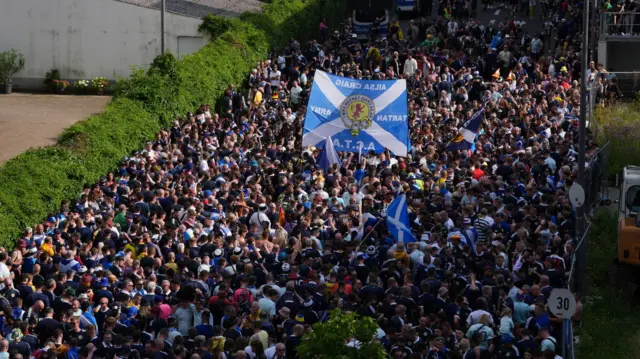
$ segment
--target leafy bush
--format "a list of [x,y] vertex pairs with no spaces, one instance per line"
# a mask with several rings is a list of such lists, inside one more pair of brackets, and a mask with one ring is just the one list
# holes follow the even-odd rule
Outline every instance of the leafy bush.
[[45,76],[45,80],[43,81],[44,85],[48,87],[53,88],[53,81],[56,80],[60,80],[60,75],[59,70],[55,69],[52,69],[46,73]]
[[221,35],[229,30],[232,26],[232,22],[228,18],[216,16],[211,13],[203,18],[203,23],[199,26],[198,31],[202,33],[208,34],[212,39],[217,39]]
[[[368,317],[362,317],[353,313],[341,313],[338,309],[331,312],[331,318],[326,322],[316,323],[313,327],[313,331],[304,338],[297,350],[299,357],[303,359],[381,359],[386,358],[386,354],[383,348],[375,338],[378,326],[372,318]],[[347,341],[354,340],[358,347],[354,346],[347,346]]]
[[211,38],[211,42],[196,53],[177,60],[170,55],[157,58],[146,72],[142,67],[134,69],[131,76],[117,82],[114,89],[114,98],[108,105],[104,113],[94,116],[65,130],[60,136],[57,145],[30,150],[12,159],[0,168],[0,246],[11,247],[24,228],[40,222],[50,213],[56,210],[62,199],[76,199],[84,183],[91,183],[115,168],[123,157],[138,149],[158,131],[173,119],[193,110],[202,103],[215,103],[229,84],[241,84],[258,61],[265,58],[273,47],[284,45],[290,36],[303,41],[317,36],[317,25],[323,16],[341,21],[346,7],[346,0],[275,0],[266,6],[264,13],[243,15],[240,19],[215,20],[218,32],[222,23],[229,25],[225,32]]
[[15,74],[24,69],[25,65],[25,59],[22,53],[17,52],[15,49],[10,49],[12,50],[0,53],[0,83],[10,84],[12,82],[12,78]]

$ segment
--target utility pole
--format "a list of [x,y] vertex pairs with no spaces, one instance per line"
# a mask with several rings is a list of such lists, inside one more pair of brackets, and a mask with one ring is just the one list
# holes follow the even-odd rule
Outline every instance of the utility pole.
[[590,60],[596,62],[597,54],[594,50],[596,48],[598,39],[597,32],[598,31],[597,26],[597,19],[599,7],[598,0],[593,0],[593,7],[591,10],[591,20],[590,26],[592,30],[591,39],[591,43],[589,47],[590,49]]
[[166,4],[165,0],[161,0],[161,54],[165,56],[165,22]]
[[[590,1],[583,1],[583,23],[582,25],[583,37],[581,49],[581,68],[580,102],[579,138],[578,155],[578,183],[584,190],[588,194],[587,198],[595,195],[587,192],[587,184],[585,166],[586,129],[588,98],[587,97],[587,75],[589,52],[588,53],[589,41],[589,5]],[[588,253],[588,240],[584,240],[580,245],[578,256],[578,270],[577,272],[579,277],[577,290],[583,295],[585,295],[588,287],[586,281],[586,276]],[[577,208],[577,229],[576,234],[579,241],[585,235],[586,225],[585,211],[586,213],[586,204]]]

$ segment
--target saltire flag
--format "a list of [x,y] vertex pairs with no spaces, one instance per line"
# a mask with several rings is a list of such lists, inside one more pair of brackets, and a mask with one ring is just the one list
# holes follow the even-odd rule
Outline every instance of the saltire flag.
[[316,146],[330,136],[337,151],[383,153],[386,147],[396,156],[406,157],[410,147],[408,119],[407,90],[405,80],[359,80],[332,75],[316,70],[305,119],[303,135],[303,146]]
[[333,142],[330,136],[325,139],[325,140],[321,151],[318,158],[317,165],[322,169],[325,174],[327,173],[329,168],[334,164],[338,164],[338,166],[341,166],[341,161],[334,147]]
[[467,150],[475,147],[475,139],[478,133],[481,124],[482,124],[485,107],[483,107],[478,111],[472,115],[470,119],[466,121],[460,129],[458,134],[446,145],[445,150],[446,151]]
[[417,241],[415,237],[411,232],[406,199],[407,201],[406,194],[403,194],[395,198],[388,206],[386,212],[386,221],[387,227],[392,236],[399,242],[408,243]]

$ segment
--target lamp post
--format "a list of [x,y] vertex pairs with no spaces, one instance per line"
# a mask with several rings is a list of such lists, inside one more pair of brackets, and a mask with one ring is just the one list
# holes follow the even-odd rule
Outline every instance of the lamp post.
[[165,56],[165,20],[166,4],[165,0],[161,0],[161,54]]
[[[587,185],[585,165],[586,157],[586,132],[587,110],[588,103],[587,94],[587,83],[588,79],[587,75],[589,52],[588,53],[589,41],[589,0],[583,0],[583,13],[581,57],[581,73],[580,96],[579,142],[578,151],[578,183],[586,192]],[[579,287],[578,291],[584,295],[588,287],[584,280],[586,271],[586,266],[588,250],[588,240],[583,240],[579,245],[582,247],[579,251],[579,267],[577,272],[581,278],[577,282]],[[578,240],[582,240],[585,233],[586,225],[586,205],[581,205],[577,210],[576,233]]]

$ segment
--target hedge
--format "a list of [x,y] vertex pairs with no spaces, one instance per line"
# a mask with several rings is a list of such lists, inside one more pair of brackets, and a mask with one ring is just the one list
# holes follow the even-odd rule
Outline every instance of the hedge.
[[317,36],[319,21],[324,17],[334,20],[329,26],[337,24],[346,12],[346,0],[275,0],[264,7],[264,13],[245,13],[238,19],[221,19],[211,16],[204,18],[200,30],[210,36],[210,43],[196,53],[177,60],[171,55],[157,57],[149,69],[135,68],[130,77],[117,81],[113,98],[103,113],[93,116],[63,131],[55,145],[30,150],[10,160],[0,168],[0,245],[11,248],[26,227],[39,223],[56,210],[63,199],[75,199],[85,183],[93,183],[116,167],[122,158],[141,148],[145,142],[154,138],[154,134],[174,119],[196,109],[202,103],[215,103],[229,84],[241,85],[246,78],[251,68],[260,60],[268,56],[270,50],[285,45],[290,36],[303,41]]

